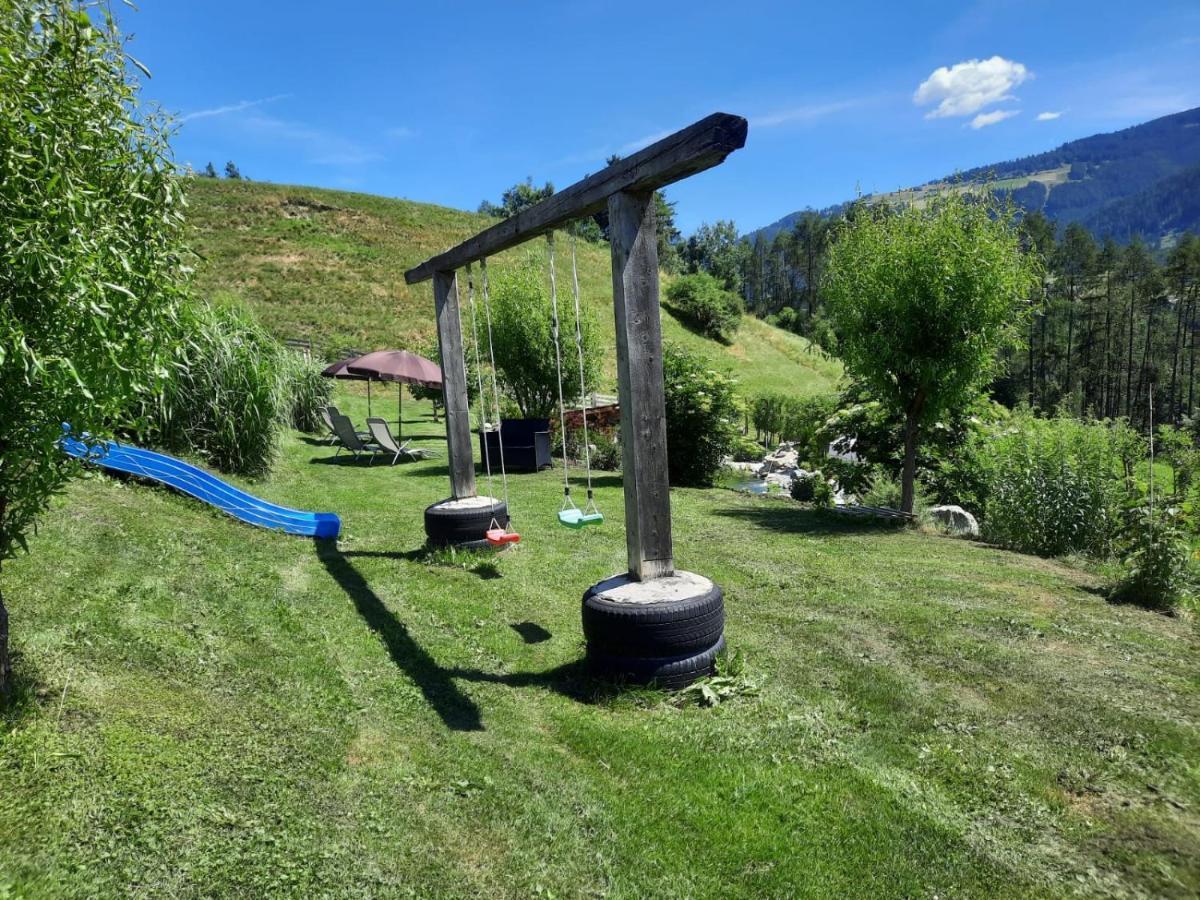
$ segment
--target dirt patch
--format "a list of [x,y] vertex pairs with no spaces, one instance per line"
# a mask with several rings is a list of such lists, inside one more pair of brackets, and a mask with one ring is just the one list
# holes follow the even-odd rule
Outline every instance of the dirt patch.
[[279,208],[284,217],[294,219],[305,219],[312,218],[314,214],[336,211],[336,207],[309,198],[297,197],[287,197],[281,201]]

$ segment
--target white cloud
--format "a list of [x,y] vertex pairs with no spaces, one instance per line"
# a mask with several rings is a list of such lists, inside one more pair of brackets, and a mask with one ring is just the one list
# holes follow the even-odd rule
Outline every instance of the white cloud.
[[783,110],[750,119],[749,123],[752,128],[768,128],[788,124],[813,121],[858,105],[859,101],[848,100],[819,104],[812,104]]
[[287,98],[290,94],[281,94],[255,100],[246,100],[236,103],[192,112],[179,117],[180,124],[199,119],[214,117],[238,112]]
[[1019,110],[996,110],[994,111],[977,115],[973,118],[970,124],[972,129],[977,130],[1000,122],[1019,114]]
[[975,59],[936,69],[917,89],[913,97],[914,103],[920,106],[938,103],[925,117],[932,118],[970,115],[991,104],[1012,98],[1012,90],[1033,76],[1025,66],[997,55],[985,60]]
[[1036,120],[1040,122],[1056,120],[1062,116],[1062,111],[1046,111],[1038,114]]
[[388,128],[385,132],[386,137],[393,140],[404,140],[415,137],[417,134],[416,130],[403,126]]

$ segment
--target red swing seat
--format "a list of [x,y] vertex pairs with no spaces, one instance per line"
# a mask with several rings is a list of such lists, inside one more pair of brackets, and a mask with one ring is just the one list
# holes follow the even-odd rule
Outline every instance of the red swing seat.
[[520,535],[515,532],[511,532],[498,528],[487,530],[485,537],[488,543],[494,546],[503,546],[520,542]]

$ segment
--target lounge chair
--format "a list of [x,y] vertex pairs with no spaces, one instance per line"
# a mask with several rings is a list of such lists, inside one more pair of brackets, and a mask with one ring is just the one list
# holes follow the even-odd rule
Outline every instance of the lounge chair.
[[406,441],[401,444],[395,440],[386,421],[381,418],[374,417],[366,419],[374,445],[380,447],[384,452],[393,454],[391,465],[395,464],[402,456],[409,459],[423,459],[433,455],[431,451],[421,448],[410,448],[411,441]]
[[360,434],[356,432],[349,418],[341,414],[331,415],[332,423],[341,445],[335,455],[339,456],[343,450],[349,450],[356,459],[365,454],[372,461],[376,454],[383,452],[383,448],[372,442],[363,440]]
[[319,409],[319,416],[329,432],[327,436],[327,443],[332,444],[338,441],[337,431],[334,426],[332,416],[340,414],[335,407],[329,406],[321,406]]
[[[331,421],[335,418],[343,415],[337,407],[329,404],[326,408],[329,413]],[[364,442],[370,442],[370,436],[369,432],[363,431],[358,431],[354,429],[358,437]]]

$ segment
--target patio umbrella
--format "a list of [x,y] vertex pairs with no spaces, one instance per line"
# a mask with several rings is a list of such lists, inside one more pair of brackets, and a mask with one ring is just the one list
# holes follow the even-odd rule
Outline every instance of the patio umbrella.
[[370,375],[353,373],[348,371],[348,366],[358,360],[360,356],[351,356],[327,366],[320,374],[325,377],[343,380],[362,380],[367,382],[368,402],[368,418],[371,414],[371,389],[370,384],[372,379]]
[[371,379],[398,383],[398,437],[402,431],[402,385],[406,384],[434,388],[442,387],[442,372],[436,364],[418,355],[402,350],[379,350],[349,361],[345,369],[350,376],[367,377],[369,386]]

